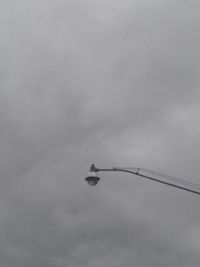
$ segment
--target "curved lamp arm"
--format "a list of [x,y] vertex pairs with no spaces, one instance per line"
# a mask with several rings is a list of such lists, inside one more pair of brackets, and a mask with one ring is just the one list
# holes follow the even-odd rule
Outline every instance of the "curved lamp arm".
[[173,187],[190,192],[196,194],[200,195],[200,191],[198,191],[185,187],[169,182],[164,181],[157,178],[156,178],[142,174],[141,175],[140,170],[138,167],[137,171],[132,171],[127,169],[115,168],[96,168],[94,164],[92,164],[90,168],[89,176],[85,178],[89,185],[94,186],[98,183],[100,179],[97,175],[96,173],[99,172],[121,172],[133,174],[149,180],[163,184]]

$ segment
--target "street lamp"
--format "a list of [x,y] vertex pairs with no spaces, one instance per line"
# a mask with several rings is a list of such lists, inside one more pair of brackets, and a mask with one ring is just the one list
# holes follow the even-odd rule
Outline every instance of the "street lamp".
[[[170,178],[170,182],[166,181],[153,177],[145,175],[140,172],[141,169],[140,168],[136,168],[135,167],[136,171],[133,171],[134,168],[133,167],[131,171],[130,168],[109,168],[105,169],[101,168],[96,168],[94,164],[92,164],[88,175],[85,179],[90,186],[94,186],[97,185],[100,179],[97,175],[97,172],[122,172],[136,175],[149,180],[163,184],[173,187],[190,192],[196,194],[200,195],[200,185],[192,182],[181,179],[175,178],[169,176],[165,176],[165,179],[167,179],[166,177]],[[178,185],[181,184],[185,185],[186,186]],[[193,190],[195,189],[199,189],[199,191],[197,190]],[[172,180],[173,182],[173,183],[171,182]]]
[[94,186],[98,184],[96,183],[98,183],[100,179],[97,175],[97,173],[96,175],[97,170],[94,164],[92,164],[90,168],[90,170],[88,174],[88,178],[87,176],[85,179],[90,186]]

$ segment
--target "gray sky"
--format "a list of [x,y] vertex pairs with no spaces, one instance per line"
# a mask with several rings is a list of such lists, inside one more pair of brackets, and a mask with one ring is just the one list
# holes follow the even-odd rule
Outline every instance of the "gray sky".
[[136,166],[152,169],[200,183],[199,145],[200,125],[199,113],[200,109],[199,101],[200,41],[199,33],[200,19],[200,5],[198,0],[183,1],[159,0],[84,0],[39,0],[0,0],[0,80],[1,84],[0,95],[0,165],[1,169],[0,188],[0,263],[1,267],[129,267],[169,267],[197,267],[200,263],[200,214],[199,209],[200,197],[181,191],[124,174],[101,173],[102,180],[96,188],[89,188],[83,180],[92,162],[96,163],[97,167]]

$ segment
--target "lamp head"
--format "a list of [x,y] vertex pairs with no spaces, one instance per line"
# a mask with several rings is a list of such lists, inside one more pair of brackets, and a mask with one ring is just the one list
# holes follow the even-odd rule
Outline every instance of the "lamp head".
[[97,175],[97,173],[96,175],[97,170],[94,164],[92,164],[90,168],[90,173],[89,171],[88,177],[85,178],[85,179],[90,186],[94,186],[98,184],[96,183],[98,183],[100,179]]

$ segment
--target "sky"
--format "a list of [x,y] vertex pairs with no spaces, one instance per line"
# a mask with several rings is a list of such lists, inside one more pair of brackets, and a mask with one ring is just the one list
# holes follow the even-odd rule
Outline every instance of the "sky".
[[198,0],[122,0],[39,0],[0,0],[0,156],[0,267],[136,267],[180,267],[198,267],[200,263],[200,225],[199,196],[145,180],[141,178],[121,173],[99,173],[101,178],[97,187],[90,188],[84,180],[92,162],[99,168],[120,167],[141,167],[161,172],[188,180],[200,184],[199,144],[200,126],[199,112],[200,86],[200,38],[199,34],[200,16],[200,5]]

